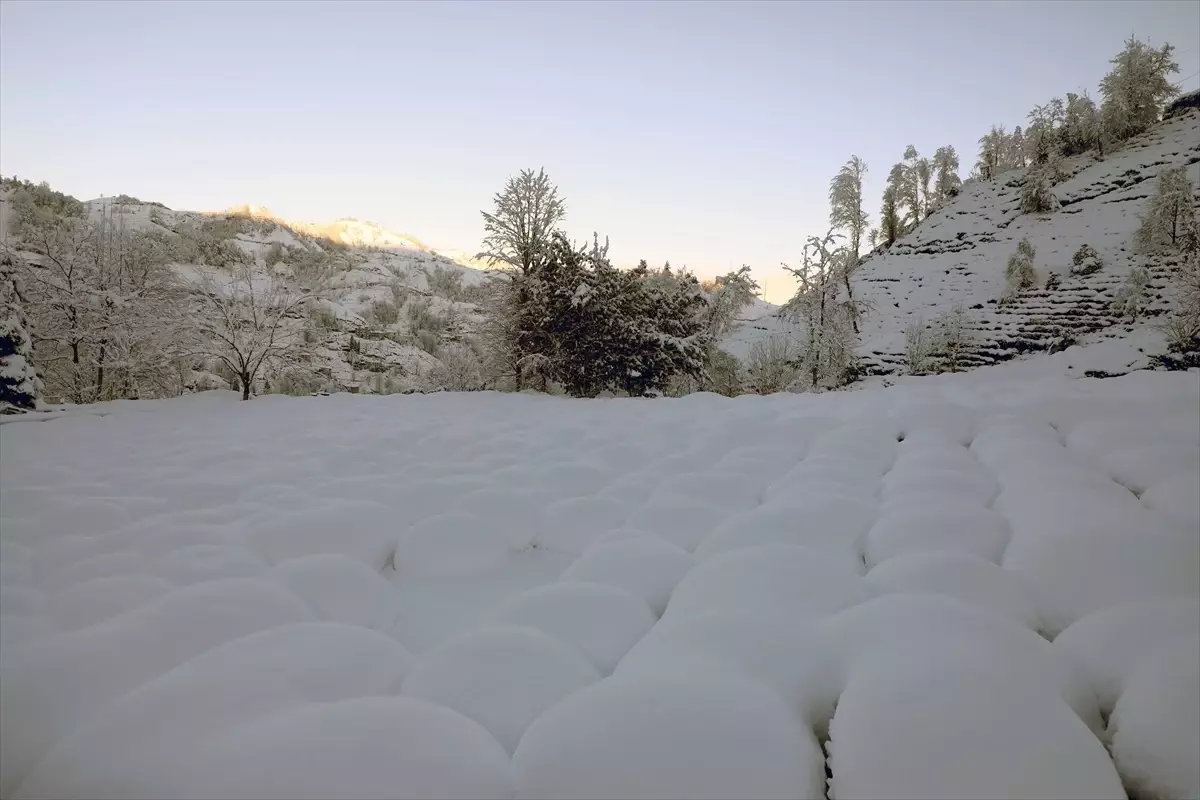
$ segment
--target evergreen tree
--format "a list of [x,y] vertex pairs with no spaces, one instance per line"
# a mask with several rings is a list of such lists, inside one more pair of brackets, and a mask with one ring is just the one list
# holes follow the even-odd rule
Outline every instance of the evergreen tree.
[[922,220],[922,209],[920,189],[920,173],[919,164],[921,159],[918,152],[912,144],[905,149],[902,175],[902,179],[899,184],[898,202],[908,210],[908,220],[907,227],[910,231]]
[[1067,156],[1085,152],[1097,146],[1100,132],[1100,120],[1099,113],[1094,103],[1086,93],[1079,95],[1068,92],[1060,140],[1061,153]]
[[16,283],[12,259],[6,256],[0,264],[0,413],[18,413],[37,409],[41,402],[42,385],[33,365],[31,341],[21,300]]
[[1168,80],[1168,76],[1180,70],[1173,58],[1174,47],[1168,43],[1157,49],[1132,37],[1125,42],[1125,48],[1110,61],[1114,68],[1101,80],[1102,112],[1106,132],[1113,141],[1122,141],[1145,130],[1159,119],[1164,104],[1179,92]]
[[1049,213],[1059,208],[1059,202],[1052,191],[1048,173],[1050,169],[1045,166],[1031,169],[1026,176],[1022,188],[1020,198],[1020,205],[1022,212],[1032,214]]

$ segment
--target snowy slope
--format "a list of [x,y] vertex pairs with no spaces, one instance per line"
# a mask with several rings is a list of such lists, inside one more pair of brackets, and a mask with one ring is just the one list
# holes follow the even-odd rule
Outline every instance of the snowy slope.
[[[1150,267],[1153,290],[1160,292],[1166,281],[1162,264],[1135,254],[1132,242],[1146,199],[1156,190],[1158,170],[1186,164],[1194,186],[1200,186],[1200,112],[1194,110],[1162,123],[1098,162],[1092,154],[1067,160],[1065,168],[1074,174],[1053,188],[1063,208],[1048,215],[1023,215],[1019,209],[1021,170],[1003,174],[994,181],[975,183],[886,252],[871,256],[858,272],[857,295],[872,302],[874,310],[863,323],[862,356],[877,369],[891,370],[903,361],[905,328],[916,319],[930,320],[957,304],[971,311],[978,331],[977,363],[993,363],[1025,351],[1047,349],[1067,333],[1078,337],[1092,330],[1103,330],[1119,323],[1107,309],[1113,292],[1136,264]],[[1023,237],[1035,245],[1039,287],[1012,307],[998,308],[996,302],[1003,290],[1005,262]],[[1105,267],[1093,276],[1071,277],[1068,273],[1075,250],[1087,243],[1101,254]],[[1060,288],[1048,291],[1042,288],[1050,272],[1061,277]],[[1152,312],[1163,308],[1161,301],[1150,307]],[[1122,326],[1111,332],[1123,336]]]
[[1068,379],[1053,356],[853,392],[725,398],[570,400],[543,395],[480,393],[396,396],[267,397],[241,404],[232,393],[211,392],[165,401],[122,401],[21,418],[0,426],[0,797],[200,797],[805,797],[839,797],[1182,797],[1200,794],[1196,765],[1200,611],[1200,373],[1140,372],[1110,380]]
[[[976,341],[965,361],[971,366],[994,364],[1027,353],[1055,349],[1072,339],[1085,342],[1147,334],[1146,323],[1128,324],[1108,312],[1112,295],[1135,265],[1146,266],[1151,274],[1151,316],[1166,308],[1161,292],[1166,283],[1166,264],[1135,254],[1132,242],[1146,199],[1156,191],[1158,170],[1186,164],[1200,206],[1200,110],[1190,109],[1172,117],[1098,162],[1092,154],[1067,159],[1063,167],[1072,175],[1053,188],[1063,208],[1049,215],[1023,215],[1018,207],[1023,170],[1002,174],[995,181],[974,183],[891,248],[870,254],[856,275],[855,296],[872,304],[864,322],[859,352],[869,374],[903,372],[905,329],[917,319],[929,323],[939,314],[961,304],[969,312]],[[1016,303],[1002,308],[996,303],[1004,288],[1004,264],[1023,237],[1035,246],[1038,284]],[[729,338],[726,349],[743,359],[755,340],[773,335],[798,335],[795,326],[778,318],[769,304],[759,302],[746,313],[742,326]],[[1073,254],[1084,243],[1099,251],[1105,265],[1101,272],[1081,278],[1068,275]],[[1044,283],[1051,273],[1060,276],[1059,288],[1047,290]]]

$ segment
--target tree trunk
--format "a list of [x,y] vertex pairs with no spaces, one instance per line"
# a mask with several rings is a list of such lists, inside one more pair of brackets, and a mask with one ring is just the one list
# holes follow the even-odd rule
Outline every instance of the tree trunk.
[[104,374],[104,363],[106,346],[106,342],[102,340],[99,347],[97,361],[96,384],[96,399],[99,400],[103,399]]
[[242,400],[245,401],[250,399],[251,376],[247,373],[243,372],[239,377],[242,384]]

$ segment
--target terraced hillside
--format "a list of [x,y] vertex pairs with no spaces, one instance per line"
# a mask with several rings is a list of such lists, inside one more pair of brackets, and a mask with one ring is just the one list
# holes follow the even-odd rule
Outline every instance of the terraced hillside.
[[[1164,168],[1186,165],[1194,186],[1200,184],[1200,110],[1192,109],[1161,124],[1099,161],[1093,153],[1068,160],[1064,166],[1069,176],[1052,189],[1061,204],[1059,211],[1041,215],[1022,214],[1018,205],[1024,170],[1002,174],[995,181],[970,184],[955,201],[936,212],[888,251],[878,251],[868,258],[858,274],[857,295],[870,299],[875,309],[864,322],[861,352],[869,371],[882,374],[900,371],[905,359],[905,329],[916,320],[928,320],[958,304],[970,311],[974,340],[965,359],[970,366],[997,363],[1026,352],[1056,349],[1093,332],[1099,337],[1125,335],[1128,325],[1110,311],[1113,294],[1135,266],[1145,266],[1151,275],[1149,316],[1160,314],[1167,305],[1162,293],[1172,262],[1135,253],[1132,242],[1146,199],[1156,191],[1158,172]],[[1015,303],[1001,305],[1005,263],[1023,237],[1035,246],[1038,288],[1023,293]],[[1088,276],[1070,276],[1072,256],[1085,243],[1100,253],[1104,268]]]

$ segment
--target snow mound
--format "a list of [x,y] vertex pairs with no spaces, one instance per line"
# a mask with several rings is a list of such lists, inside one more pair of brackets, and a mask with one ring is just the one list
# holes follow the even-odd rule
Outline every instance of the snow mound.
[[1059,695],[1094,732],[1103,728],[1096,698],[1086,675],[1076,663],[1036,633],[1009,618],[943,595],[909,593],[882,596],[819,620],[823,645],[848,676],[867,667],[885,672],[911,664],[914,670],[937,663],[955,662],[964,672],[993,668],[1013,680],[1041,688],[1046,693]]
[[115,698],[213,646],[250,633],[289,623],[312,620],[312,613],[290,593],[259,581],[237,579],[202,583],[169,593],[147,604],[88,627],[35,642],[7,662],[0,676],[0,705],[5,710],[0,722],[0,793],[7,795],[33,764],[57,740],[71,731],[77,724]]
[[511,537],[495,529],[486,519],[463,512],[450,512],[423,519],[400,536],[393,560],[396,571],[402,575],[437,576],[455,576],[479,574],[493,570],[502,564],[508,556]]
[[394,619],[396,611],[395,593],[387,582],[376,572],[369,569],[360,561],[342,555],[315,555],[287,561],[269,570],[264,577],[291,591],[313,608],[319,616],[330,621],[380,630],[386,629]]
[[718,524],[735,513],[733,508],[722,505],[713,497],[710,502],[702,499],[691,501],[668,495],[662,496],[655,495],[630,514],[626,526],[657,536],[690,552],[695,550],[700,541]]
[[514,756],[519,798],[717,798],[740,797],[771,798],[818,798],[823,796],[823,759],[812,733],[798,724],[776,694],[752,682],[702,675],[612,677],[563,701],[530,726]]
[[865,579],[883,592],[927,592],[945,595],[996,614],[1007,617],[1036,632],[1040,627],[1037,611],[1019,574],[1001,568],[989,561],[970,555],[951,552],[926,552],[897,557],[871,569]]
[[395,515],[388,507],[378,502],[327,501],[315,507],[275,516],[255,528],[251,539],[257,549],[275,563],[302,556],[326,553],[339,554],[357,558],[373,569],[381,569],[393,551],[396,530]]
[[603,543],[593,545],[562,574],[560,582],[586,582],[611,585],[643,599],[658,616],[662,614],[675,587],[694,564],[692,556],[682,549],[656,538],[631,534],[622,539],[610,537]]
[[1088,615],[1071,624],[1054,639],[1054,647],[1070,655],[1089,676],[1102,710],[1110,713],[1134,671],[1149,654],[1176,637],[1200,631],[1200,598],[1168,598],[1159,600],[1137,601],[1111,606]]
[[717,527],[696,548],[697,557],[704,558],[735,549],[765,545],[797,545],[823,549],[830,548],[857,554],[861,553],[863,537],[878,517],[878,511],[874,503],[845,497],[824,497],[774,501],[730,518]]
[[1169,798],[1200,797],[1200,724],[1200,691],[1200,641],[1194,628],[1190,634],[1186,634],[1159,648],[1135,671],[1114,709],[1110,722],[1113,758],[1131,796],[1156,800]]
[[195,753],[192,768],[196,771],[199,796],[214,798],[302,798],[314,800],[331,797],[424,799],[435,798],[510,798],[513,791],[513,767],[507,753],[481,725],[447,708],[409,697],[372,697],[309,705],[251,722],[209,742]]
[[977,661],[967,670],[951,662],[923,659],[902,663],[879,663],[851,675],[830,726],[831,795],[840,800],[863,798],[998,798],[1106,798],[1125,800],[1125,791],[1103,745],[1063,702],[1037,684],[1029,685],[1000,666]]
[[227,642],[169,671],[112,703],[64,739],[36,766],[15,797],[159,798],[197,795],[197,788],[189,784],[189,766],[197,747],[259,717],[307,704],[396,692],[412,661],[402,646],[383,635],[355,627],[326,623],[299,623],[274,628]]
[[577,650],[534,628],[498,627],[472,631],[444,643],[421,658],[405,678],[402,693],[450,708],[474,720],[490,731],[509,753],[513,752],[529,724],[559,700],[601,679],[600,672]]
[[1009,538],[1009,528],[1003,517],[993,511],[963,504],[951,497],[942,496],[939,502],[923,502],[918,506],[909,506],[887,511],[867,533],[864,550],[866,563],[873,566],[899,556],[932,551],[947,551],[973,555],[992,562],[999,562]]
[[702,615],[716,609],[744,615],[750,619],[770,617],[776,609],[787,609],[791,614],[815,616],[834,612],[869,599],[875,592],[857,573],[861,562],[852,554],[786,545],[769,545],[734,550],[706,559],[688,573],[675,589],[663,618],[664,622],[692,615]]
[[610,674],[620,659],[655,623],[655,616],[645,602],[626,591],[598,583],[569,582],[553,584],[526,591],[512,598],[486,616],[485,623],[492,625],[514,625],[535,628],[577,648],[605,675]]
[[584,552],[596,536],[621,525],[627,512],[622,505],[611,499],[592,496],[568,498],[551,504],[545,510],[542,523],[542,532],[535,540],[538,545],[549,549],[578,555]]

